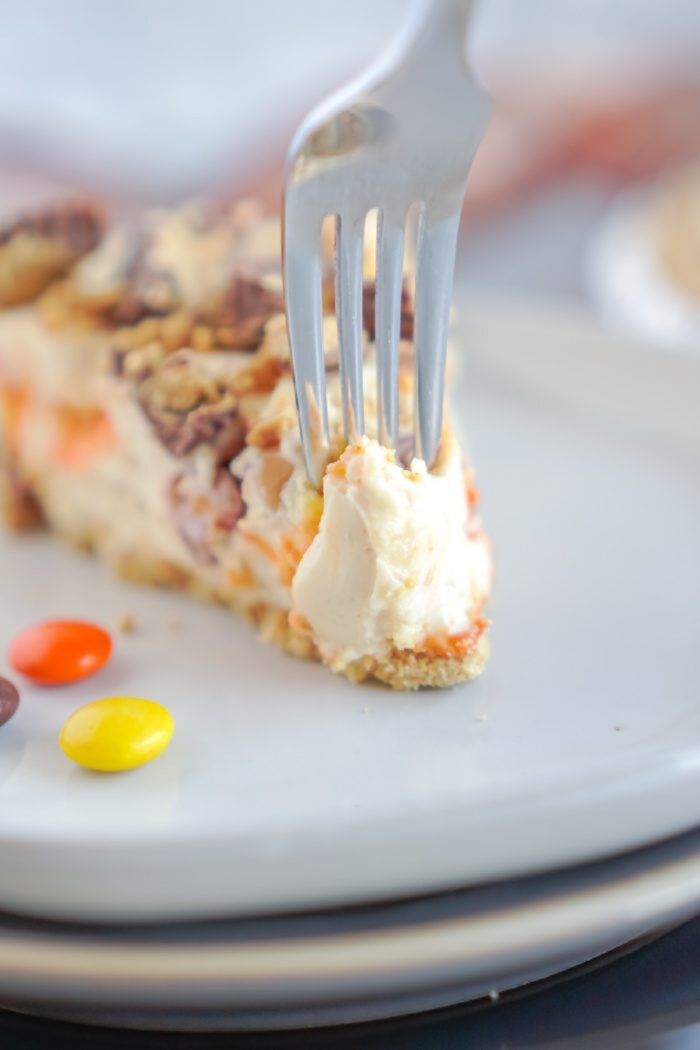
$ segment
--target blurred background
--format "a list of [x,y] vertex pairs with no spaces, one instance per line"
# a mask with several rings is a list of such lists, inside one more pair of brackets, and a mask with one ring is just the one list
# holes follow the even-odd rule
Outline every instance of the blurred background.
[[[458,279],[480,294],[547,297],[586,305],[611,321],[669,345],[697,347],[700,327],[700,171],[691,164],[700,154],[700,3],[696,0],[482,0],[477,6],[468,50],[494,101],[493,119],[472,174],[465,210]],[[0,211],[4,214],[75,187],[107,194],[120,209],[209,191],[260,187],[273,201],[278,198],[282,159],[293,129],[312,104],[375,56],[389,38],[407,6],[405,0],[69,0],[0,0]]]

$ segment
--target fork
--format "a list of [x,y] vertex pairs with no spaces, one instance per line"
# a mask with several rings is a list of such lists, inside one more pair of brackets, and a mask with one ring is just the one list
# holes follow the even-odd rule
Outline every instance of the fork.
[[377,208],[375,335],[377,354],[377,436],[381,443],[396,449],[398,438],[398,371],[405,226],[410,206],[420,205],[416,256],[414,346],[414,454],[431,466],[440,443],[447,334],[459,221],[468,172],[487,119],[488,106],[485,95],[470,74],[465,57],[465,37],[473,0],[421,0],[384,56],[362,76],[311,112],[299,129],[290,147],[285,182],[283,230],[284,284],[297,405],[306,469],[310,480],[318,485],[330,442],[322,329],[322,221],[335,215],[335,294],[344,436],[352,442],[365,432],[363,376],[362,302],[364,231],[368,212]]

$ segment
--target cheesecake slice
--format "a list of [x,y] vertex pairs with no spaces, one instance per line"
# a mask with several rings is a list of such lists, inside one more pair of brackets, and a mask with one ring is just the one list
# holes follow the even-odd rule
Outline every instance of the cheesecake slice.
[[[375,678],[398,689],[451,685],[481,673],[487,654],[485,607],[491,583],[490,547],[479,522],[472,470],[447,424],[433,469],[411,456],[413,386],[411,356],[412,302],[407,289],[402,309],[399,445],[390,450],[376,441],[374,315],[374,285],[368,269],[364,300],[367,436],[349,447],[343,443],[337,336],[332,310],[332,281],[324,290],[331,452],[323,452],[325,473],[319,490],[306,478],[298,429],[278,259],[279,221],[246,200],[232,205],[196,203],[103,231],[100,212],[79,204],[13,225],[0,238],[0,494],[6,521],[17,530],[41,523],[74,545],[93,551],[115,572],[132,580],[181,588],[240,610],[265,638],[302,657],[319,660],[354,681]],[[21,282],[2,266],[3,254],[24,261]],[[26,239],[44,240],[33,271]],[[64,221],[67,214],[83,217],[72,227]]]

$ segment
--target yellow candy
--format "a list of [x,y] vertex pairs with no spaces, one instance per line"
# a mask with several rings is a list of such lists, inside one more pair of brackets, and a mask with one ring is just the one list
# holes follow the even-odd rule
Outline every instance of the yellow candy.
[[60,736],[60,744],[64,753],[79,765],[92,770],[108,772],[122,771],[137,767],[160,755],[170,742],[174,731],[174,721],[169,711],[156,702],[134,697],[112,697],[91,702],[75,711],[64,724]]

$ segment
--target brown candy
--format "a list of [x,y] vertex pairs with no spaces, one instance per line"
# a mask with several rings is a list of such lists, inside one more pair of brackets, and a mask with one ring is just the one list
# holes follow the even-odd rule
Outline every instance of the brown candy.
[[284,312],[284,299],[281,293],[267,288],[259,279],[237,275],[223,296],[217,310],[215,319],[219,333],[228,345],[232,348],[243,350],[254,350],[260,345],[265,324],[275,315]]
[[217,561],[213,548],[217,541],[232,531],[246,510],[237,481],[225,467],[218,467],[210,492],[205,492],[196,476],[192,474],[180,474],[174,479],[170,490],[171,504],[176,525],[183,540],[200,562],[212,564]]
[[87,202],[70,202],[21,219],[0,229],[0,306],[14,306],[31,300],[43,292],[51,282],[65,274],[76,261],[96,246],[101,236],[103,222],[100,210]]
[[[375,313],[376,285],[374,281],[366,281],[363,286],[363,326],[373,341],[375,338]],[[400,332],[402,340],[409,340],[413,339],[414,321],[413,301],[407,287],[404,283],[401,296],[401,313]]]
[[13,684],[5,678],[0,675],[0,727],[8,722],[15,713],[19,704],[19,693]]
[[101,208],[92,202],[77,200],[64,203],[30,215],[25,215],[8,225],[0,229],[0,245],[6,244],[19,235],[23,235],[56,241],[65,245],[71,257],[75,259],[92,250],[99,241],[104,223],[104,219]]

